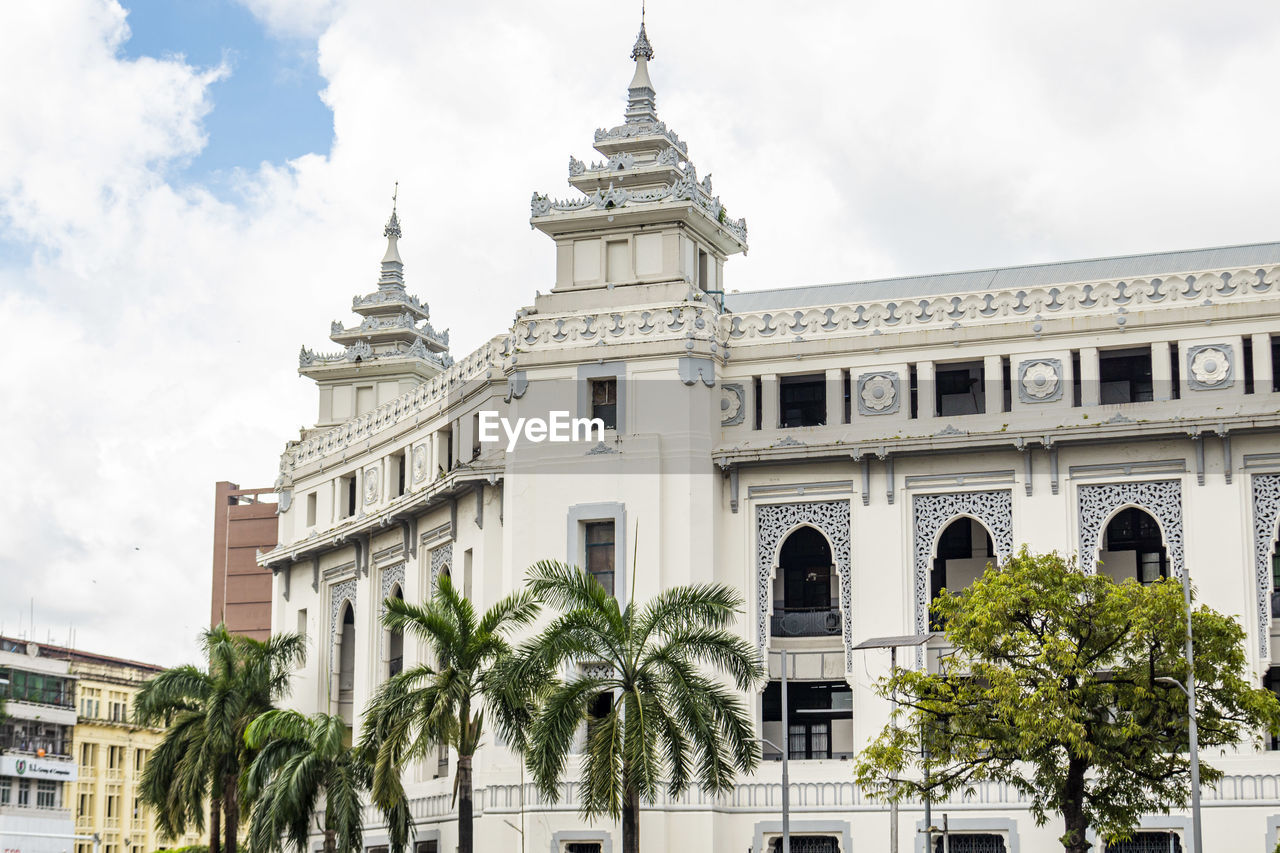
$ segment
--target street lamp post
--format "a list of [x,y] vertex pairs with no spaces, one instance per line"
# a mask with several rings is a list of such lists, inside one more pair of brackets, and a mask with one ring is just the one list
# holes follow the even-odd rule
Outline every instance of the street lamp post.
[[1189,572],[1184,569],[1182,581],[1183,596],[1186,610],[1185,655],[1188,667],[1187,682],[1185,686],[1173,678],[1164,677],[1155,679],[1159,682],[1175,685],[1186,694],[1188,701],[1188,727],[1190,762],[1190,782],[1192,790],[1192,819],[1193,853],[1203,853],[1200,813],[1200,781],[1198,751],[1198,736],[1196,718],[1196,695],[1193,643],[1192,614],[1192,601]]
[[[790,853],[789,792],[788,757],[788,749],[779,745],[764,737],[758,737],[758,741],[780,751],[782,764],[781,774],[782,842],[780,853]],[[783,743],[789,746],[789,717],[787,707],[787,672],[788,654],[786,650],[781,650],[781,680],[780,689]]]
[[[1154,680],[1158,683],[1166,684],[1177,687],[1188,697],[1189,718],[1188,725],[1190,764],[1190,779],[1192,798],[1192,817],[1193,853],[1203,853],[1202,843],[1198,743],[1194,682],[1194,673],[1188,676],[1189,688],[1173,677],[1159,677]],[[1187,655],[1189,659],[1191,655],[1190,640],[1187,642]]]

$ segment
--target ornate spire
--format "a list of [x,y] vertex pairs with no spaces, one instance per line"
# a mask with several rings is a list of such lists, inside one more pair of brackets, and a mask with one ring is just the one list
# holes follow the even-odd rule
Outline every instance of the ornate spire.
[[378,285],[380,290],[393,289],[404,290],[403,264],[398,252],[397,241],[402,235],[396,209],[398,193],[398,182],[396,182],[393,194],[393,209],[390,217],[384,229],[384,235],[388,241],[387,248],[381,262],[381,273]]
[[642,58],[648,60],[652,60],[654,56],[653,51],[646,32],[642,14],[642,22],[641,27],[631,54],[631,58],[637,61]]
[[656,94],[647,71],[647,61],[652,59],[654,54],[645,29],[642,5],[642,20],[641,27],[630,57],[636,62],[636,69],[628,88],[628,101],[624,120],[626,124],[656,123],[658,120],[656,112]]
[[384,229],[384,236],[390,238],[398,238],[402,236],[396,209],[398,193],[398,181],[394,184],[393,199],[393,209],[390,217]]

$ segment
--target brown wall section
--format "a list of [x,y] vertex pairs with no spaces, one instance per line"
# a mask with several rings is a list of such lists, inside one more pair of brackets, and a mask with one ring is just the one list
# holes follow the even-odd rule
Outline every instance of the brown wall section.
[[257,551],[273,549],[278,542],[277,504],[272,500],[264,500],[262,496],[275,496],[272,489],[239,489],[236,484],[220,480],[215,486],[215,506],[212,583],[211,626],[224,621],[232,632],[264,640],[270,636],[271,626],[270,620],[272,579],[270,570],[259,568],[256,563]]

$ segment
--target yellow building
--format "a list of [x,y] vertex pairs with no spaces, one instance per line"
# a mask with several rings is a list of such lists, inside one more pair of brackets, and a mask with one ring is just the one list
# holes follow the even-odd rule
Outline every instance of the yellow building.
[[[44,647],[48,657],[63,657],[70,663],[70,674],[77,678],[77,720],[73,735],[73,751],[77,764],[77,781],[67,787],[75,789],[70,804],[74,813],[76,834],[99,834],[102,842],[101,853],[153,853],[158,850],[208,842],[194,832],[177,839],[162,838],[155,829],[152,809],[143,805],[140,796],[141,775],[152,750],[162,741],[163,729],[133,725],[131,711],[134,698],[145,681],[161,671],[163,667],[75,650]],[[93,853],[91,842],[77,843],[75,853]]]

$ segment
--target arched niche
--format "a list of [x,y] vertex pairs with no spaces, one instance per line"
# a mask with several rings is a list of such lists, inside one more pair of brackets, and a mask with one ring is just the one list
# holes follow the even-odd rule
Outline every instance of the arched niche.
[[1100,571],[1119,583],[1132,578],[1142,583],[1150,583],[1169,576],[1168,550],[1164,533],[1159,521],[1142,507],[1126,505],[1115,510],[1103,525],[1095,571]]
[[757,591],[757,646],[763,655],[770,636],[770,615],[773,581],[784,540],[799,527],[810,527],[819,532],[828,543],[839,584],[839,607],[842,625],[841,634],[845,652],[846,672],[852,670],[852,645],[850,561],[850,507],[848,501],[820,501],[756,506]]
[[1257,474],[1252,477],[1252,488],[1254,527],[1254,545],[1260,661],[1270,661],[1270,628],[1272,617],[1271,597],[1274,592],[1272,561],[1275,554],[1277,538],[1280,538],[1280,474]]
[[431,565],[430,594],[434,594],[438,577],[443,570],[445,574],[450,574],[449,568],[452,563],[452,542],[447,542],[431,550]]
[[1137,508],[1150,515],[1159,525],[1165,546],[1168,576],[1181,580],[1185,577],[1180,482],[1175,480],[1087,485],[1078,487],[1079,561],[1082,570],[1091,573],[1096,572],[1106,527],[1117,514],[1129,508]]
[[1012,492],[1007,490],[914,495],[913,501],[913,523],[915,586],[915,629],[917,633],[927,632],[929,623],[928,615],[934,559],[943,534],[952,523],[960,519],[967,519],[978,522],[990,538],[995,562],[999,565],[1007,561],[1011,555],[1013,547],[1012,516]]
[[772,613],[770,623],[770,636],[802,637],[841,636],[842,620],[839,605],[839,574],[835,567],[831,543],[819,528],[807,524],[801,524],[792,529],[779,543],[772,585]]
[[351,601],[346,601],[340,606],[338,623],[336,633],[337,637],[334,658],[337,665],[333,677],[335,713],[350,727],[354,722],[354,703],[356,656],[356,637],[355,610]]

